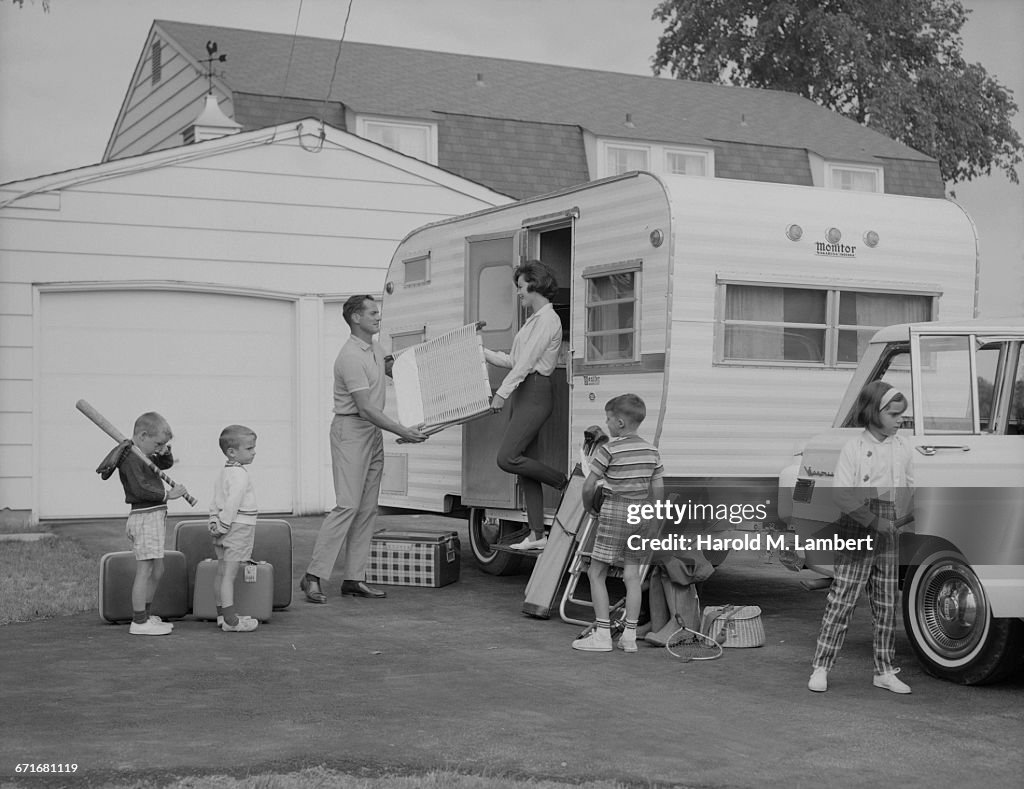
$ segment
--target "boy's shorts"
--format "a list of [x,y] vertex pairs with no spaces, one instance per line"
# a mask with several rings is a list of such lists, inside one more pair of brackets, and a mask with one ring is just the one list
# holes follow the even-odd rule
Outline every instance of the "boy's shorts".
[[[608,564],[619,562],[636,565],[648,562],[652,554],[649,544],[642,544],[642,539],[655,537],[661,526],[660,521],[643,522],[633,525],[628,523],[630,505],[644,504],[647,500],[631,500],[620,496],[606,495],[599,513],[596,535],[591,556],[592,559]],[[632,541],[637,544],[633,548],[629,548],[629,538],[634,535],[640,538]]]
[[137,560],[163,559],[164,555],[164,548],[166,536],[165,525],[167,509],[136,511],[131,512],[126,523],[126,534]]
[[251,558],[255,535],[255,526],[251,524],[236,523],[232,524],[228,532],[214,539],[215,554],[219,560],[239,562],[248,562]]

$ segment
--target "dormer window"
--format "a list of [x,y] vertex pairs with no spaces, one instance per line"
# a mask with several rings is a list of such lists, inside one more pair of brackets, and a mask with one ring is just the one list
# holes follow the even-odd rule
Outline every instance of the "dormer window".
[[635,170],[649,170],[649,151],[648,147],[606,143],[604,160],[606,171],[604,175],[611,176]]
[[665,166],[664,171],[667,173],[700,176],[706,176],[713,167],[713,154],[709,152],[670,148],[665,148]]
[[712,149],[686,148],[655,143],[643,143],[628,141],[601,140],[598,144],[598,170],[597,177],[606,177],[636,170],[644,170],[659,174],[681,174],[699,176],[714,176],[714,153]]
[[436,165],[437,161],[437,143],[436,124],[424,122],[406,121],[380,117],[360,116],[357,120],[357,134],[362,137],[411,157]]
[[884,193],[884,173],[883,168],[879,166],[825,163],[825,187],[851,191]]

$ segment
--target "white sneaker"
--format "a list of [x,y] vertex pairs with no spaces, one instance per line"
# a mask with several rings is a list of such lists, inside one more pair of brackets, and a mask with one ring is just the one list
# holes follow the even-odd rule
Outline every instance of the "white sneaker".
[[173,623],[168,622],[164,622],[159,616],[154,615],[150,615],[147,622],[154,624],[165,624],[169,627],[173,629],[174,626]]
[[815,668],[808,682],[808,690],[815,692],[823,692],[827,691],[827,682],[828,670],[824,668]]
[[604,652],[610,652],[613,648],[610,632],[607,629],[599,628],[583,638],[577,639],[572,642],[572,648],[581,651]]
[[873,686],[882,688],[898,694],[910,694],[912,691],[910,686],[898,679],[896,675],[901,669],[894,669],[893,671],[879,675],[875,675],[873,679]]
[[623,636],[616,642],[617,647],[627,653],[636,653],[638,650],[636,638],[628,639]]
[[172,632],[172,626],[166,623],[156,623],[149,621],[142,623],[137,623],[133,621],[130,626],[129,634],[146,635],[166,635]]
[[527,538],[520,542],[508,546],[512,549],[519,550],[534,550],[538,549],[542,550],[546,547],[547,541],[547,536],[545,535],[536,540],[534,540]]
[[259,624],[257,620],[249,618],[245,618],[239,617],[238,625],[233,626],[228,624],[226,621],[221,624],[222,631],[227,632],[250,632],[256,630]]
[[[216,621],[216,626],[221,627],[224,623],[224,618],[222,615],[218,615]],[[255,619],[246,615],[238,615],[238,620],[242,620]]]

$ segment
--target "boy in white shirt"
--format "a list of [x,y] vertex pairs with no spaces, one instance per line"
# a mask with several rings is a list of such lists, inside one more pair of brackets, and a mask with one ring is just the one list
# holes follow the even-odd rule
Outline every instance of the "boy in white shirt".
[[234,608],[234,584],[240,565],[251,559],[258,513],[253,483],[245,467],[254,460],[257,435],[250,428],[240,425],[230,425],[221,432],[219,439],[220,448],[228,459],[215,484],[211,502],[208,528],[213,539],[218,564],[214,580],[214,594],[218,615],[218,624],[224,632],[248,632],[257,629],[258,621],[250,617],[237,615]]

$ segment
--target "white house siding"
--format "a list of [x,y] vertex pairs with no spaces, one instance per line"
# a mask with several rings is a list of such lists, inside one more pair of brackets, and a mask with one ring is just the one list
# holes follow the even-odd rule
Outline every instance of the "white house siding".
[[[199,114],[203,108],[208,85],[197,73],[195,65],[172,46],[162,41],[161,58],[161,80],[154,85],[152,81],[152,43],[159,38],[151,33],[126,95],[115,127],[118,135],[109,141],[104,157],[104,161],[180,146],[183,142],[181,133]],[[233,105],[229,97],[220,101],[221,109],[228,118],[234,117]],[[214,83],[216,96],[229,96],[230,92],[215,78]]]
[[[790,461],[793,451],[808,437],[830,426],[853,369],[801,369],[790,366],[716,366],[714,362],[716,281],[720,276],[754,281],[843,286],[933,288],[940,293],[936,319],[972,317],[975,297],[976,237],[970,220],[957,205],[945,200],[868,194],[713,179],[665,178],[673,203],[674,256],[671,360],[668,387],[669,416],[662,432],[660,447],[667,471],[675,476],[773,477]],[[841,229],[844,242],[858,245],[855,259],[816,256],[814,246],[831,226]],[[805,234],[799,242],[791,242],[784,233],[791,223],[800,224]],[[881,236],[877,249],[866,248],[861,237],[870,229]]]
[[[259,500],[266,511],[321,512],[334,496],[323,488],[332,393],[323,366],[338,351],[325,327],[340,320],[340,300],[354,292],[379,293],[393,249],[411,227],[507,201],[503,196],[329,127],[324,141],[310,134],[298,141],[293,124],[0,187],[0,507],[20,511],[26,518],[91,517],[123,513],[124,505],[109,498],[117,483],[101,484],[95,473],[97,442],[73,441],[57,459],[49,446],[68,418],[107,441],[72,408],[79,397],[89,400],[127,432],[136,414],[159,405],[148,377],[131,373],[129,318],[121,342],[110,343],[109,310],[130,305],[153,324],[147,339],[168,358],[164,384],[180,389],[168,401],[183,480],[206,506],[211,460],[194,447],[216,440],[217,425],[250,418],[267,423],[250,425],[261,435],[256,470],[266,475],[278,462],[291,466],[265,485]],[[264,391],[274,413],[233,407],[230,395],[236,389]],[[241,355],[241,366],[229,367],[214,390],[207,383],[218,352]],[[52,497],[77,471],[83,476],[71,503]],[[257,361],[266,365],[268,385],[256,387],[246,368]],[[246,357],[234,322],[261,353],[257,359]],[[80,329],[62,323],[65,309],[79,313]],[[215,315],[221,313],[228,342],[218,343]],[[73,388],[74,376],[90,370],[89,387]],[[80,343],[80,351],[61,357],[69,337]],[[194,481],[186,464],[198,462]],[[193,512],[182,502],[173,511]]]
[[38,417],[39,517],[44,518],[81,518],[84,501],[91,515],[115,515],[125,512],[123,493],[115,478],[104,484],[91,471],[114,443],[73,407],[79,397],[88,401],[129,436],[135,418],[144,411],[156,410],[166,416],[175,434],[172,445],[177,464],[169,473],[201,501],[194,511],[182,500],[170,502],[171,512],[204,512],[218,470],[225,461],[216,441],[223,426],[240,422],[258,432],[257,460],[250,469],[263,512],[291,512],[294,499],[296,428],[295,343],[297,325],[295,301],[230,294],[174,290],[97,290],[42,290],[39,297],[37,394],[35,401]]

